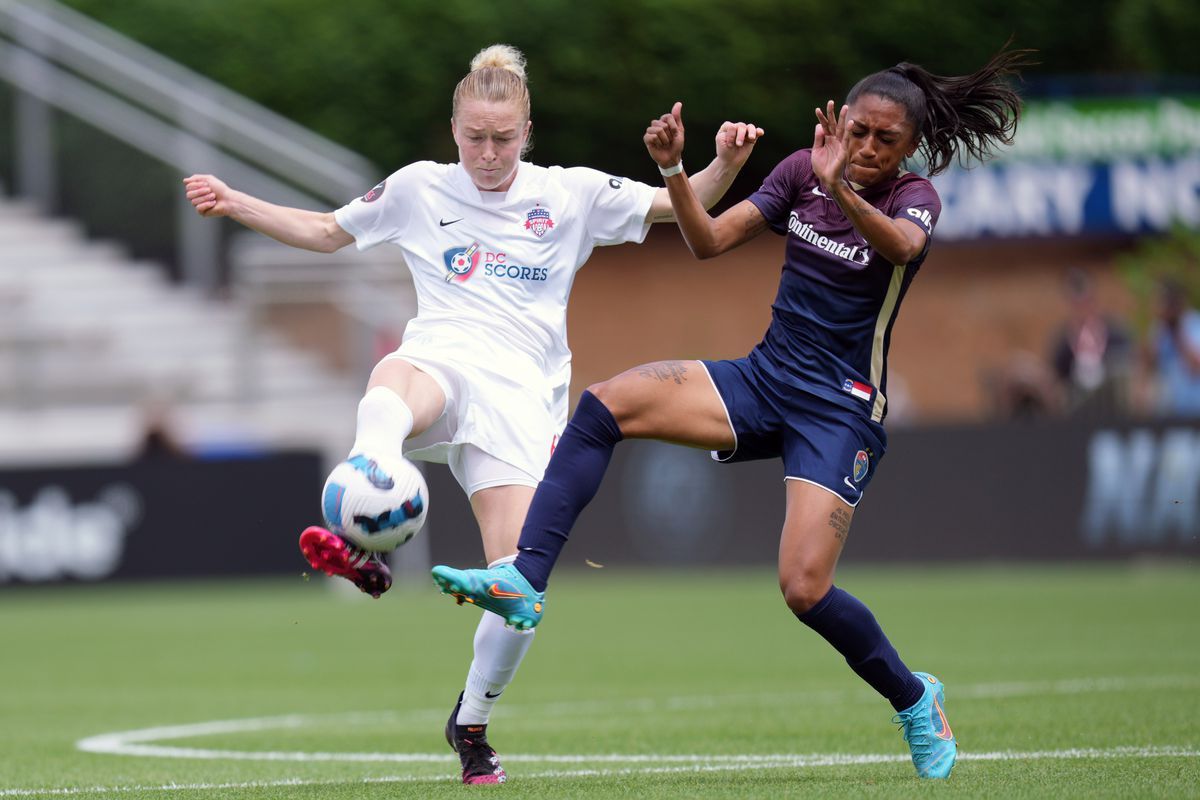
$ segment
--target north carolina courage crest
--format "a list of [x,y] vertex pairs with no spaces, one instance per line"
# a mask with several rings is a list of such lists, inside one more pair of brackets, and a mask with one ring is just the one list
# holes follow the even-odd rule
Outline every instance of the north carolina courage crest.
[[863,450],[859,450],[854,457],[852,476],[855,483],[861,482],[866,476],[869,470],[870,463],[868,453]]
[[549,210],[540,206],[536,206],[535,208],[527,212],[527,218],[524,224],[525,229],[530,231],[540,239],[549,229],[555,227]]

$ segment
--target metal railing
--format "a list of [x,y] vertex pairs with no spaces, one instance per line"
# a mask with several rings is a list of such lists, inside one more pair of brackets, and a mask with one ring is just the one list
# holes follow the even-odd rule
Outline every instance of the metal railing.
[[[304,207],[336,207],[378,181],[378,172],[366,159],[67,8],[49,0],[0,0],[0,79],[14,87],[15,191],[51,213],[57,209],[57,176],[53,143],[54,108],[77,118],[184,174],[200,170],[216,172],[250,193],[271,198],[273,202]],[[199,218],[180,191],[178,195],[176,258],[185,281],[212,289],[218,282],[221,243],[218,227]]]
[[[174,261],[177,275],[204,295],[221,286],[234,301],[237,327],[231,373],[243,401],[259,401],[267,330],[275,326],[267,318],[283,307],[322,302],[334,309],[345,334],[328,337],[335,345],[305,347],[320,354],[322,363],[344,365],[337,373],[355,387],[364,381],[378,354],[378,340],[395,337],[414,308],[411,281],[397,250],[359,254],[349,248],[332,256],[295,251],[224,222],[200,218],[187,200],[178,179],[192,172],[214,172],[240,189],[284,205],[322,209],[339,206],[378,182],[379,173],[368,160],[51,0],[0,0],[0,123],[12,131],[0,129],[0,150],[11,143],[0,168],[22,202],[48,214],[67,212],[90,224],[89,213],[99,208],[111,217],[133,217],[139,230],[162,238],[154,257]],[[128,166],[142,174],[129,185],[148,189],[155,197],[149,201],[134,190],[82,193],[75,188],[82,180],[107,191],[104,180]],[[28,371],[40,356],[35,348],[19,347],[11,361]],[[31,382],[25,408],[49,401],[48,395]],[[148,249],[131,239],[100,229],[135,251]],[[25,263],[6,264],[0,255],[0,268],[27,269]]]

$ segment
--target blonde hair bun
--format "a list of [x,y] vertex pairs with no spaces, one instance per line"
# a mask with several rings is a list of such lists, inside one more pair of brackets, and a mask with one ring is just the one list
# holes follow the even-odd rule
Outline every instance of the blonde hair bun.
[[470,65],[472,72],[486,68],[495,68],[506,69],[512,72],[524,81],[526,77],[525,69],[526,60],[521,51],[511,45],[503,44],[494,44],[483,49],[472,58]]

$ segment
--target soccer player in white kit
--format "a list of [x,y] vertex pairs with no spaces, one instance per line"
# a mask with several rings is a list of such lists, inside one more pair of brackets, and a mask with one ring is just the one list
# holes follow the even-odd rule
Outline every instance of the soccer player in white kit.
[[[574,276],[596,246],[643,241],[650,223],[675,220],[667,190],[585,168],[542,167],[523,161],[532,127],[522,53],[504,44],[481,50],[454,91],[451,130],[459,151],[460,163],[416,162],[400,169],[363,196],[331,214],[280,207],[231,189],[212,175],[194,175],[184,180],[188,198],[202,216],[227,216],[284,244],[328,253],[352,243],[363,250],[385,242],[400,247],[413,276],[418,302],[417,316],[408,323],[401,347],[376,365],[359,406],[356,437],[349,456],[446,462],[469,498],[480,528],[486,560],[492,565],[510,562],[532,497],[567,418],[571,358],[566,339],[566,305]],[[532,639],[533,631],[517,631],[486,611],[474,637],[474,656],[465,685],[446,727],[447,742],[461,756],[463,783],[503,783],[505,774],[485,735],[493,704],[511,681]],[[385,561],[363,552],[333,532],[311,527],[302,537],[302,548],[315,567],[349,579],[376,598],[392,583]],[[717,135],[715,160],[688,180],[708,208],[726,192],[763,130],[752,124],[724,122]]]

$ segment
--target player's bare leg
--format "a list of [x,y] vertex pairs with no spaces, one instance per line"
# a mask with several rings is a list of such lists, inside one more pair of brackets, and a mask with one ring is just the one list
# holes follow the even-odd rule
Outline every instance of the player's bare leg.
[[[403,459],[403,443],[408,436],[424,432],[444,411],[446,399],[441,387],[433,378],[401,358],[387,358],[380,362],[373,371],[365,394],[358,406],[356,438],[349,455],[383,459]],[[311,526],[301,533],[299,545],[302,553],[314,569],[349,580],[365,593],[377,598],[391,587],[392,580],[385,554],[370,552],[359,547],[338,532],[339,521],[327,518],[325,523],[330,527]]]
[[786,485],[786,505],[785,520],[780,542],[778,564],[780,589],[789,608],[795,614],[805,613],[818,603],[832,587],[837,563],[848,536],[854,510],[838,496],[822,487],[799,480],[787,480]]
[[518,629],[537,626],[544,611],[544,590],[549,573],[579,513],[596,493],[615,444],[623,438],[650,438],[710,449],[732,448],[735,440],[724,405],[705,367],[699,361],[671,361],[648,364],[629,370],[584,392],[540,484],[522,532],[516,563],[487,570],[460,570],[440,565],[434,568],[433,577],[444,592],[498,614]]
[[910,748],[914,765],[920,777],[947,778],[956,758],[956,742],[944,713],[944,688],[940,681],[924,672],[913,673],[906,667],[867,607],[854,597],[834,585],[835,567],[849,534],[854,509],[833,492],[806,481],[787,480],[787,511],[779,551],[779,583],[786,603],[799,620],[820,634],[844,656],[848,664],[859,676],[891,702]]
[[404,438],[424,432],[439,418],[445,409],[446,397],[436,380],[410,362],[398,357],[389,357],[380,361],[373,370],[368,383],[367,392],[377,387],[385,387],[399,396],[409,408],[413,419],[410,430],[406,433]]
[[734,446],[735,440],[724,405],[704,366],[698,360],[658,361],[633,368],[588,389],[609,409],[624,438],[652,439],[712,450],[724,450]]
[[535,487],[520,485],[504,485],[482,489],[471,495],[470,504],[480,528],[485,557],[489,563],[515,555],[520,532],[535,492]]

